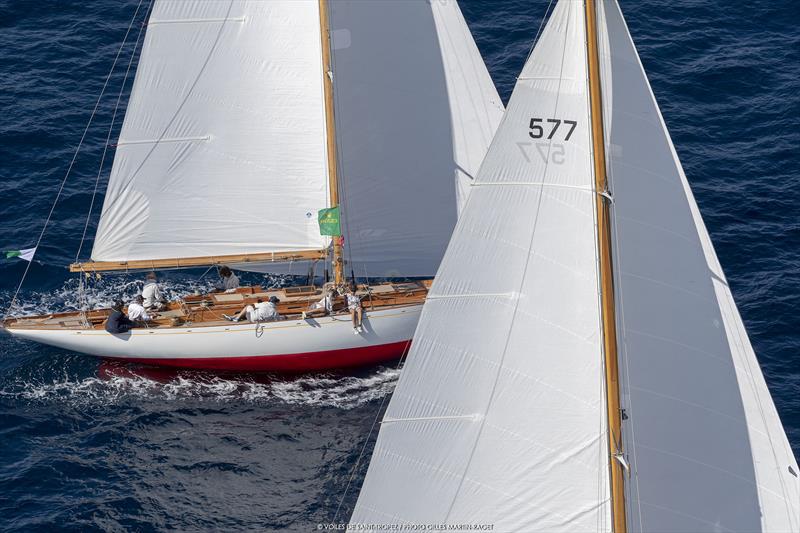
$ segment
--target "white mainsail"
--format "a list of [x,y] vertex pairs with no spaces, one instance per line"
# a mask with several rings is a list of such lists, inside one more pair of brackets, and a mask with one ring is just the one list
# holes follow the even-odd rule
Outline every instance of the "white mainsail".
[[422,0],[388,0],[377,2],[354,0],[336,0],[331,3],[336,125],[346,251],[357,276],[422,276],[435,274],[455,225],[458,205],[456,198],[460,173],[476,173],[502,115],[502,105],[456,3]]
[[[281,252],[326,248],[329,239],[319,236],[316,213],[329,204],[319,0],[190,0],[178,2],[159,0],[154,5],[91,256],[94,261],[124,261]],[[359,276],[432,275],[439,264],[456,219],[458,174],[475,174],[504,109],[455,2],[431,3],[424,0],[372,2],[329,1],[340,191],[349,265]],[[273,270],[273,266],[253,264],[244,268]]]
[[[596,244],[591,144],[587,132],[586,62],[583,2],[559,1],[521,76],[446,253],[421,318],[407,362],[386,413],[362,490],[352,517],[353,523],[492,524],[497,531],[612,531]],[[625,478],[625,509],[628,531],[800,531],[800,487],[797,464],[616,1],[607,0],[597,8],[606,153],[613,221],[613,250],[625,457],[631,475]],[[565,119],[578,122],[569,141],[560,137]],[[548,118],[562,121],[550,140]]]
[[613,199],[615,277],[623,400],[628,416],[622,430],[632,473],[626,493],[630,531],[714,531],[797,531],[800,527],[800,483],[788,470],[799,471],[713,248],[619,8],[616,2],[601,2],[598,8],[608,169]]
[[424,308],[407,363],[387,411],[352,521],[356,523],[493,524],[496,531],[589,530],[609,523],[608,453],[606,440],[594,206],[594,201],[582,3],[560,2],[522,72],[496,136],[480,170]]
[[225,255],[321,248],[326,244],[317,227],[316,212],[328,203],[319,11],[317,0],[234,1],[230,0],[160,1],[154,5],[118,146],[92,254],[94,261],[115,261]]

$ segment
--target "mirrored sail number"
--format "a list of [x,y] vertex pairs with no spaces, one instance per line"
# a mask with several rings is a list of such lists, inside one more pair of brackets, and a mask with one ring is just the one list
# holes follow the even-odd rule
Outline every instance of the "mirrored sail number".
[[550,118],[546,119],[540,118],[531,118],[529,126],[529,136],[534,139],[538,139],[545,138],[545,129],[549,127],[549,132],[546,137],[547,140],[552,140],[562,124],[569,126],[569,130],[562,129],[561,132],[566,131],[563,141],[569,141],[577,125],[577,121],[562,119]]
[[536,153],[542,162],[546,163],[549,161],[557,165],[562,165],[566,159],[566,152],[564,144],[560,143],[555,143],[539,142],[535,143],[527,142],[516,142],[517,145],[520,150],[523,157],[527,163],[532,163],[531,154]]

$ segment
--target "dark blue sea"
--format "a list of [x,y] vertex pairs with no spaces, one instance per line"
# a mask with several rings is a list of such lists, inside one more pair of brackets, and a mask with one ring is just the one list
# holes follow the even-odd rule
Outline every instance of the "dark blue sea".
[[[400,373],[392,367],[371,368],[352,375],[326,374],[287,379],[109,368],[91,358],[0,336],[0,531],[316,530],[316,524],[349,517],[377,434],[372,429]],[[800,60],[800,10],[794,0],[622,0],[622,7],[796,454],[800,454]],[[33,246],[137,6],[139,0],[0,0],[0,250]],[[133,46],[126,46],[20,295],[25,310],[43,312],[75,303],[76,280],[63,268],[76,256],[117,96]],[[503,98],[507,100],[548,3],[544,0],[462,0],[463,11]],[[26,265],[22,260],[0,260],[0,305],[5,310]],[[138,288],[136,277],[102,279],[94,295],[97,304]],[[166,284],[177,293],[208,282],[199,275],[168,273]],[[287,280],[250,277],[249,282],[280,283]],[[129,43],[141,26],[143,9],[135,21]]]

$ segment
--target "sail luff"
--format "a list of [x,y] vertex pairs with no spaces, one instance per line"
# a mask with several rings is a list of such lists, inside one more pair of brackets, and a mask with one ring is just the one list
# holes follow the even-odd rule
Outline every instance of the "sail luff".
[[624,497],[624,471],[622,463],[615,458],[622,458],[622,444],[619,378],[612,254],[611,249],[610,199],[608,195],[608,182],[606,173],[605,142],[603,126],[602,103],[595,4],[593,0],[585,0],[585,6],[588,84],[589,88],[592,146],[595,183],[595,195],[600,282],[601,314],[602,320],[606,402],[608,417],[608,441],[613,531],[619,533],[626,532],[626,521]]
[[[331,41],[327,0],[319,0],[320,35],[322,52],[325,118],[326,132],[326,144],[329,185],[329,207],[339,207],[341,221],[341,208],[339,198],[338,170],[335,119],[334,114],[334,103],[331,55]],[[337,285],[343,283],[344,277],[341,239],[334,238],[332,247],[333,253],[332,261],[335,281]]]

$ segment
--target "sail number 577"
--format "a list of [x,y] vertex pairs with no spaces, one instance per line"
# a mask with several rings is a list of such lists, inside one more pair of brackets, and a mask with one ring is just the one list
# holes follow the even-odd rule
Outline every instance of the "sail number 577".
[[534,139],[545,138],[546,129],[550,129],[545,139],[552,140],[562,124],[569,126],[569,130],[563,129],[561,131],[566,131],[564,140],[568,142],[576,127],[578,121],[550,118],[546,119],[540,118],[531,118],[529,126],[529,136]]

